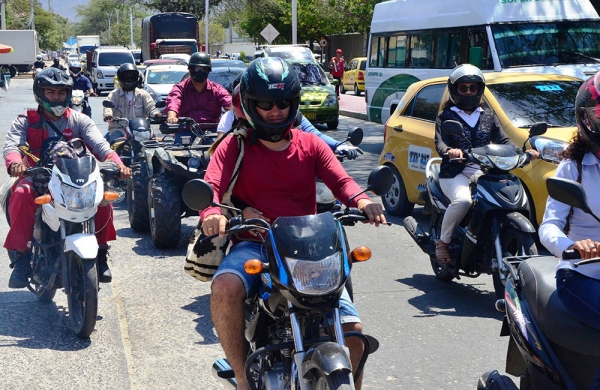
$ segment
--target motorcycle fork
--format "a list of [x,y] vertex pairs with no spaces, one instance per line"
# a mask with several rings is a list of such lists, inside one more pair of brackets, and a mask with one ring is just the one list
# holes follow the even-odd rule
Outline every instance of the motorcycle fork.
[[[63,282],[63,286],[65,294],[72,294],[71,281],[70,277],[71,273],[68,264],[68,253],[64,251],[65,244],[65,240],[68,235],[73,234],[76,226],[68,221],[60,220],[61,246],[62,249],[60,259],[62,260]],[[84,233],[95,234],[95,228],[94,219],[90,219],[80,224]]]
[[[309,382],[301,375],[300,371],[306,352],[304,349],[304,345],[302,333],[297,313],[291,302],[288,301],[288,308],[290,315],[290,323],[295,347],[295,351],[293,359],[291,382],[291,388],[296,389],[300,384],[300,389],[309,389],[310,387]],[[298,384],[296,382],[297,379]]]

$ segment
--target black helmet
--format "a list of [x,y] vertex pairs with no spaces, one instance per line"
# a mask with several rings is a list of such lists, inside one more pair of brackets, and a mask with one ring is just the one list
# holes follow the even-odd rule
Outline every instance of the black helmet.
[[[36,74],[33,87],[35,99],[39,106],[55,116],[61,116],[69,105],[71,100],[73,81],[65,71],[52,67],[43,70]],[[64,102],[50,102],[44,95],[43,88],[67,88],[67,96]]]
[[576,96],[575,107],[576,118],[579,135],[586,144],[588,148],[594,155],[598,156],[600,149],[600,71],[593,76],[586,80],[580,87]]
[[135,65],[130,63],[125,63],[119,67],[117,73],[117,77],[119,84],[124,91],[133,91],[137,87],[140,80],[140,73]]
[[[482,98],[485,88],[485,80],[483,74],[480,69],[470,64],[463,64],[453,69],[448,79],[448,88],[451,100],[460,110],[473,110],[481,104]],[[477,83],[478,87],[477,94],[467,96],[459,94],[458,89],[458,85],[462,83]]]
[[[288,133],[295,121],[299,108],[301,86],[296,72],[285,60],[275,57],[262,57],[252,61],[242,76],[240,84],[240,94],[242,107],[247,120],[256,131],[258,138],[264,140],[272,142],[278,142]],[[288,118],[282,123],[274,124],[263,121],[257,111],[256,104],[261,101],[272,102],[289,101],[290,107]]]
[[53,63],[57,65],[59,64],[59,59],[60,58],[56,57],[53,59]]
[[209,69],[210,72],[212,69],[211,60],[209,55],[203,52],[196,52],[191,55],[188,65],[188,68],[195,66],[207,66]]
[[234,91],[236,87],[240,84],[241,79],[244,72],[242,71],[238,73],[234,79],[231,86],[232,91]]

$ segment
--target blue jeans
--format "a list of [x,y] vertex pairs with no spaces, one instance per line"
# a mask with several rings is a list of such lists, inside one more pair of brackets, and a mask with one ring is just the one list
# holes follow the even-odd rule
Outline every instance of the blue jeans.
[[[258,287],[261,282],[261,275],[249,275],[244,270],[244,262],[251,259],[258,259],[264,262],[268,262],[266,248],[262,244],[255,242],[243,241],[233,246],[227,255],[223,260],[214,275],[213,280],[220,274],[229,273],[237,275],[243,281],[246,291],[247,298],[258,294]],[[359,315],[345,288],[340,300],[340,315],[341,323],[360,323]]]
[[580,321],[597,330],[600,330],[600,281],[581,274],[571,269],[562,268],[557,271],[556,276],[557,290],[558,296],[567,310]]

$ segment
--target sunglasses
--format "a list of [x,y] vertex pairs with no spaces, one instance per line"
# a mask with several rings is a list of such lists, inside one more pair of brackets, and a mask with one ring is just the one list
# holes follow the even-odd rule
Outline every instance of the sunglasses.
[[281,110],[287,108],[292,104],[289,100],[284,100],[282,101],[273,102],[271,101],[260,101],[256,102],[256,106],[261,109],[267,111],[272,110],[274,106],[278,106],[276,107]]
[[208,73],[210,72],[210,68],[206,66],[194,66],[190,67],[190,71],[191,70],[195,72],[196,72],[200,71],[204,73]]
[[477,93],[479,89],[480,88],[476,85],[469,86],[463,85],[459,85],[458,87],[458,91],[462,93],[470,92],[473,93]]

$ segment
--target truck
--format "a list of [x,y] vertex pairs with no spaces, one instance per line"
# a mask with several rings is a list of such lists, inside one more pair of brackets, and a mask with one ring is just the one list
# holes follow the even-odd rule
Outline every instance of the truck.
[[142,20],[142,56],[141,61],[160,58],[161,54],[181,53],[192,54],[198,51],[199,31],[198,20],[194,14],[178,12],[169,12],[152,15],[147,17]]
[[15,77],[19,73],[29,72],[33,63],[34,63],[39,52],[39,42],[36,30],[0,30],[0,43],[13,47],[13,52],[0,55],[0,67],[9,73],[11,77]]
[[101,46],[100,41],[100,35],[82,35],[76,37],[77,43],[77,49],[80,56],[85,55],[87,51],[93,51],[95,47]]

